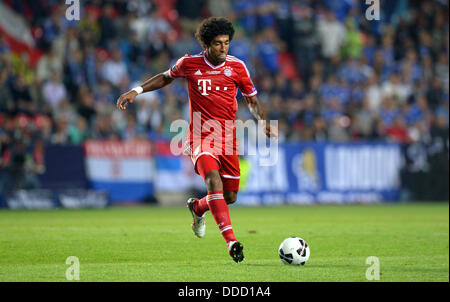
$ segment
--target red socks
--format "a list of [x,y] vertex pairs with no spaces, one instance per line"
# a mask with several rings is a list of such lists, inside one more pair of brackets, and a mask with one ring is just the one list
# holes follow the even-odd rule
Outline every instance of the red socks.
[[234,235],[232,228],[229,212],[228,206],[225,201],[223,197],[223,191],[215,191],[209,192],[207,196],[197,201],[196,205],[194,208],[194,210],[198,216],[202,216],[209,208],[217,224],[222,235],[227,243],[231,241],[237,241]]
[[209,207],[207,201],[207,196],[206,196],[202,198],[197,200],[197,201],[194,205],[194,210],[197,216],[203,216],[204,213],[209,210]]

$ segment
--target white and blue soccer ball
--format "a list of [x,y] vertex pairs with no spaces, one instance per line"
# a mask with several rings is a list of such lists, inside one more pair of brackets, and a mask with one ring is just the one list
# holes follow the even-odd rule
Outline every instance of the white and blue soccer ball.
[[299,237],[291,237],[284,240],[281,244],[278,251],[279,252],[279,256],[282,262],[289,265],[304,265],[308,261],[310,254],[310,249],[308,245],[305,240]]

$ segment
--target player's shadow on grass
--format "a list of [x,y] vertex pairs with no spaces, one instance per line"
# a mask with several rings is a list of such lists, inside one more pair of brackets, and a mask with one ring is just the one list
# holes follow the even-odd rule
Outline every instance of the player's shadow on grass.
[[285,266],[283,263],[278,264],[274,264],[266,263],[268,264],[256,263],[247,263],[249,262],[245,263],[247,266],[264,267],[270,267]]

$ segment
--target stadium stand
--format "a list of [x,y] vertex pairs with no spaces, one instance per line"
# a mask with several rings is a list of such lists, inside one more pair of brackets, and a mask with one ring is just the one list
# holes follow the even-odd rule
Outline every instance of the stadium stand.
[[[224,15],[232,20],[237,31],[229,53],[246,61],[269,118],[279,120],[281,142],[329,141],[334,142],[389,141],[407,144],[421,143],[432,147],[434,138],[439,138],[448,152],[449,90],[449,42],[447,1],[413,1],[403,0],[383,2],[380,22],[370,22],[363,16],[367,7],[362,1],[262,0],[177,0],[82,1],[81,21],[70,21],[65,18],[67,6],[63,1],[22,1],[1,0],[1,11],[10,17],[0,22],[0,165],[4,170],[11,166],[31,172],[20,186],[27,188],[40,187],[34,176],[46,169],[43,160],[43,144],[80,145],[87,139],[133,140],[137,138],[170,139],[169,125],[175,116],[189,120],[189,107],[186,89],[181,80],[159,91],[138,96],[140,100],[123,113],[114,109],[117,96],[151,76],[168,69],[175,60],[186,53],[197,53],[202,50],[194,37],[195,28],[202,19],[214,15]],[[239,106],[238,119],[252,118],[245,106]],[[430,160],[441,169],[442,159]],[[20,30],[29,32],[30,36],[20,34]]]

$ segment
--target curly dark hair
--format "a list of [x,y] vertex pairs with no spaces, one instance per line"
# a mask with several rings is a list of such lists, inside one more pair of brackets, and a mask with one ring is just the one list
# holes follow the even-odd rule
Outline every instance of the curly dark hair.
[[210,17],[210,18],[203,20],[196,31],[195,36],[205,50],[209,46],[211,42],[216,36],[221,35],[228,35],[230,42],[233,38],[235,31],[231,22],[227,19],[223,17]]

